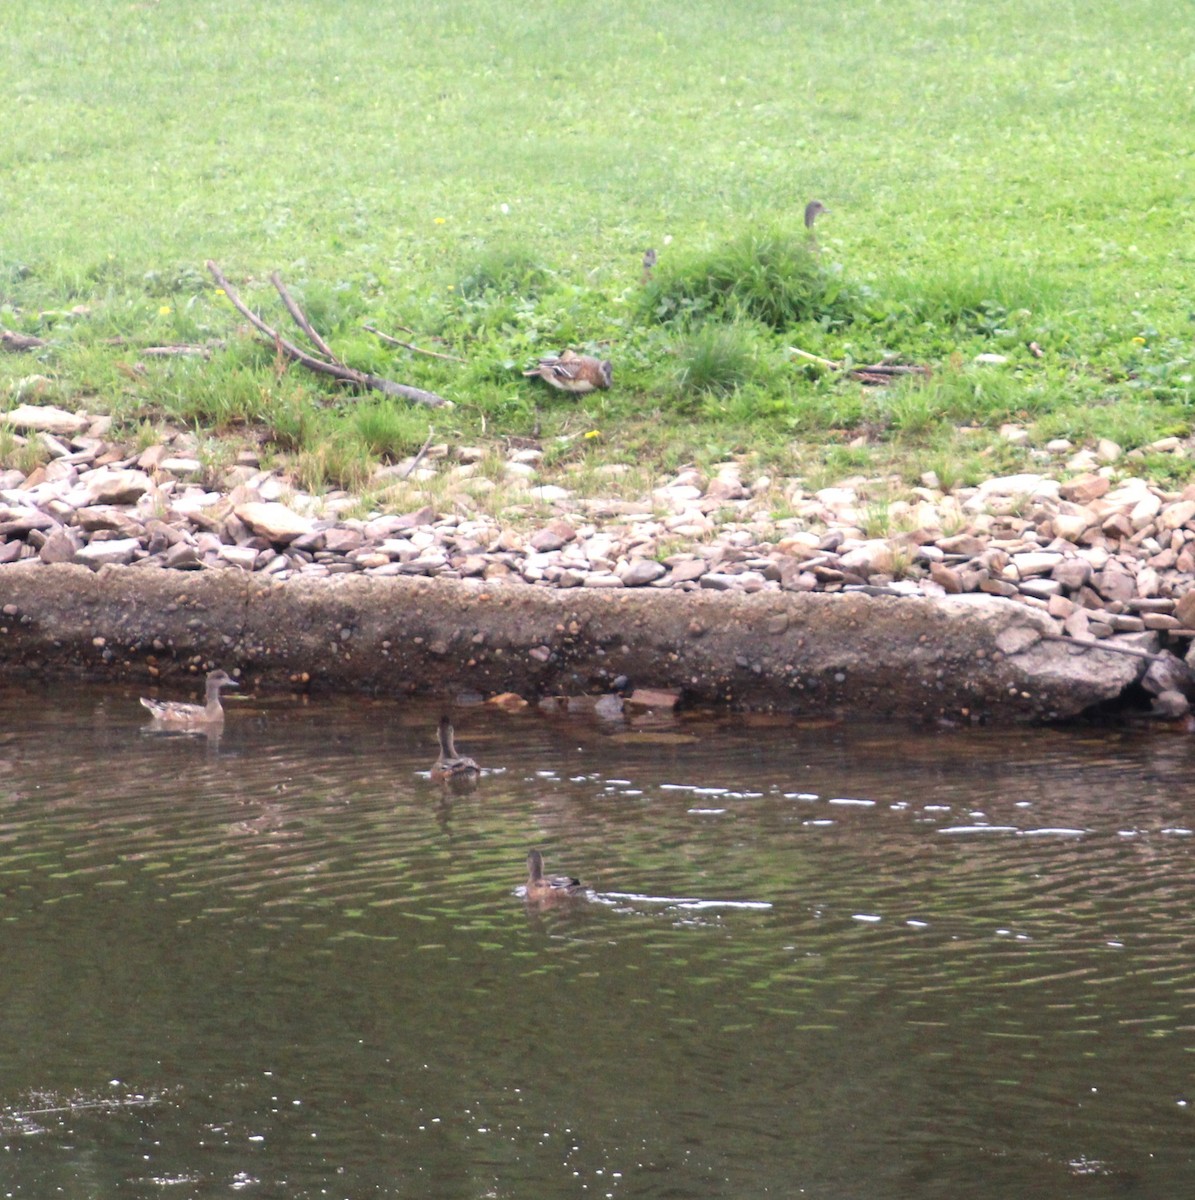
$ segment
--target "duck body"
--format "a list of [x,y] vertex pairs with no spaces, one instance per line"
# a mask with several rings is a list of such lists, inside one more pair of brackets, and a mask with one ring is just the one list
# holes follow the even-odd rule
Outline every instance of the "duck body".
[[539,377],[554,387],[578,395],[586,394],[595,390],[606,390],[612,386],[612,362],[587,355],[580,355],[569,348],[557,356],[550,356],[540,359],[536,367],[522,373],[527,377]]
[[584,887],[578,879],[570,876],[545,876],[543,856],[539,850],[533,848],[527,856],[528,878],[524,888],[528,900],[545,901],[563,900],[578,896],[584,892]]
[[208,672],[205,687],[205,704],[198,704],[175,701],[162,701],[141,697],[140,702],[151,714],[156,723],[177,727],[199,727],[221,725],[225,715],[220,699],[220,689],[227,687],[236,688],[240,685],[222,670]]
[[454,730],[448,716],[441,716],[438,731],[440,750],[440,755],[430,772],[431,778],[436,781],[474,779],[480,775],[480,767],[471,757],[459,755],[456,750],[454,742]]

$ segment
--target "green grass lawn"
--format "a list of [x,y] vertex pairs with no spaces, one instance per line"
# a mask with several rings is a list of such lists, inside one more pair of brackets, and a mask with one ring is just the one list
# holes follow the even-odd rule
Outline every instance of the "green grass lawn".
[[[373,464],[420,446],[432,421],[440,439],[483,443],[540,432],[554,462],[626,460],[661,469],[742,454],[762,468],[825,481],[838,474],[895,472],[911,482],[929,468],[958,483],[1031,461],[995,435],[1006,420],[1029,425],[1034,440],[1115,438],[1127,449],[1191,430],[1195,29],[1179,0],[812,1],[566,0],[398,2],[191,0],[95,5],[78,0],[28,0],[0,8],[8,118],[0,152],[0,325],[51,339],[42,352],[0,358],[0,406],[29,395],[31,374],[43,399],[111,412],[129,429],[184,422],[207,435],[256,440],[312,483],[361,485]],[[346,361],[451,397],[452,412],[399,411],[392,402],[350,396],[296,367],[279,372],[272,350],[252,341],[203,268],[208,257],[279,327],[289,323],[266,276],[277,268]],[[570,344],[614,359],[615,389],[579,402],[520,376],[523,365]],[[790,358],[789,345],[835,360],[874,361],[886,353],[934,366],[934,377],[877,392]],[[136,361],[139,346],[222,340],[211,360]],[[468,359],[464,366],[387,347],[361,328],[367,320],[408,340]],[[1186,482],[1187,460],[1151,455],[1146,466],[1168,484]],[[813,196],[829,205],[811,253],[801,213]],[[660,253],[655,280],[642,287],[640,257],[649,245]],[[975,364],[977,354],[1005,355],[1004,365]]]

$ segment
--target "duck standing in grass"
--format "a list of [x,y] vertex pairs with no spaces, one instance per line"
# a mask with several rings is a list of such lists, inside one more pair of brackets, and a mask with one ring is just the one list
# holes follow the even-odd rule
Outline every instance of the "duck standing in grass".
[[545,876],[543,855],[539,849],[532,849],[527,857],[528,877],[525,886],[526,899],[530,901],[550,902],[572,898],[582,894],[585,889],[579,880],[570,876]]
[[223,670],[215,670],[208,673],[205,686],[205,705],[175,701],[162,701],[141,697],[140,702],[151,714],[155,723],[180,729],[191,728],[199,729],[223,725],[225,715],[220,698],[220,689],[227,687],[236,688],[240,685]]
[[815,199],[810,201],[806,206],[804,213],[804,223],[807,229],[812,231],[816,220],[821,214],[831,212],[820,201]]
[[550,356],[540,359],[536,367],[522,373],[526,377],[539,377],[554,387],[579,396],[599,389],[606,390],[612,386],[612,364],[610,360],[600,360],[590,355],[580,355],[569,348],[557,356]]
[[440,756],[430,770],[431,779],[438,781],[450,781],[475,780],[480,774],[480,769],[475,761],[470,757],[459,755],[456,750],[454,742],[454,730],[448,715],[440,717],[438,729]]

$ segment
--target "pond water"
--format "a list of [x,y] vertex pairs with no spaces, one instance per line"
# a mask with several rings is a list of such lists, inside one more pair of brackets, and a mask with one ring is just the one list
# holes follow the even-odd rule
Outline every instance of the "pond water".
[[[628,722],[595,715],[455,708],[458,747],[487,768],[475,791],[448,793],[429,779],[439,709],[413,703],[255,698],[231,701],[223,737],[149,736],[134,691],[0,688],[0,950],[0,1197],[748,1197],[1151,1197],[1195,1195],[1194,740],[1164,731],[914,731],[895,725],[709,717]],[[574,903],[529,908],[518,894],[529,846],[591,889]]]

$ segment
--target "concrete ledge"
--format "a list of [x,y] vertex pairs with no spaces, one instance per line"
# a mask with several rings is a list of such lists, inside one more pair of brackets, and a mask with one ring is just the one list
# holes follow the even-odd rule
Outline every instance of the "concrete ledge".
[[243,671],[258,686],[399,694],[416,692],[513,691],[528,697],[608,689],[619,675],[643,686],[680,687],[691,701],[802,712],[840,711],[905,716],[982,717],[1003,723],[1067,718],[1115,698],[1143,675],[1142,660],[1042,639],[1055,626],[1043,613],[997,597],[967,595],[936,599],[848,594],[671,592],[639,590],[543,589],[523,585],[417,578],[374,579],[358,574],[275,582],[240,570],[183,572],[153,568],[16,565],[0,568],[0,670],[58,677],[165,678],[195,661]]

